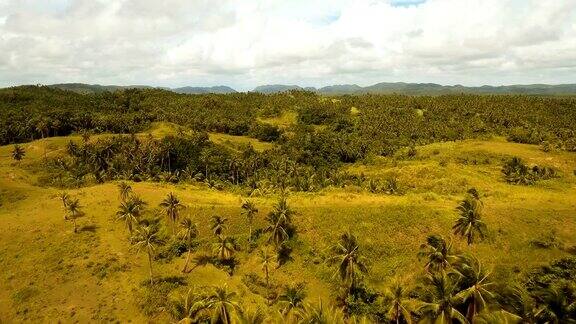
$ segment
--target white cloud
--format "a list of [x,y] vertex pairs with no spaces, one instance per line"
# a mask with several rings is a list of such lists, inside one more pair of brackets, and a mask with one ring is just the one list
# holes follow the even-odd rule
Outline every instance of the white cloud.
[[147,84],[168,86],[226,84],[242,89],[265,83],[294,83],[319,86],[328,84],[350,82],[364,85],[381,81],[437,82],[447,84],[567,83],[576,81],[576,0],[309,0],[256,0],[250,1],[228,0],[117,0],[0,0],[0,86],[29,83],[82,82],[118,84]]

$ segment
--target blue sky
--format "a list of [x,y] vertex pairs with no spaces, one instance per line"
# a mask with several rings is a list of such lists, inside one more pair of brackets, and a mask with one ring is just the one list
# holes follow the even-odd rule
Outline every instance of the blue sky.
[[350,83],[365,85],[381,82],[429,82],[466,85],[536,83],[576,83],[576,0],[324,0],[255,0],[247,1],[225,0],[64,0],[0,0],[0,86],[23,84],[74,82],[109,84],[145,84],[161,86],[203,86],[225,84],[244,91],[262,84],[280,83],[310,86]]

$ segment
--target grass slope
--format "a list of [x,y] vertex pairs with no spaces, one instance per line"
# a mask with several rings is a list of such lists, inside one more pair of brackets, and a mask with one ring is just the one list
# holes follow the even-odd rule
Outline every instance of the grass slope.
[[[489,141],[468,141],[434,144],[418,148],[416,157],[376,158],[366,163],[346,166],[349,171],[384,178],[394,175],[409,193],[401,196],[373,194],[356,187],[326,189],[318,193],[295,193],[290,196],[289,203],[297,212],[295,219],[299,233],[293,261],[270,274],[274,284],[290,283],[296,278],[307,283],[308,300],[333,299],[337,286],[334,270],[324,262],[330,246],[346,228],[360,234],[361,247],[371,261],[368,281],[377,288],[384,286],[394,276],[419,273],[422,267],[416,256],[419,246],[430,233],[448,235],[456,216],[455,207],[469,186],[476,186],[483,195],[489,235],[485,242],[469,248],[455,238],[456,245],[463,250],[469,249],[492,268],[496,276],[512,280],[516,274],[567,254],[562,249],[539,249],[531,246],[530,241],[551,236],[566,246],[576,246],[576,153],[544,153],[537,146],[509,143],[495,138]],[[71,224],[64,221],[57,189],[38,187],[31,165],[45,154],[57,154],[70,138],[51,138],[24,144],[27,154],[22,162],[14,162],[10,157],[12,145],[0,147],[0,280],[0,320],[8,322],[54,321],[59,318],[62,322],[117,321],[125,322],[168,321],[167,313],[150,319],[137,307],[148,271],[144,254],[136,254],[129,246],[127,229],[113,218],[119,201],[115,182],[67,191],[79,199],[87,216],[78,220],[82,231],[74,235]],[[209,217],[218,214],[229,218],[229,234],[240,236],[240,243],[245,245],[248,227],[240,212],[241,197],[238,193],[218,191],[200,184],[182,185],[143,182],[131,184],[135,192],[148,202],[148,217],[160,213],[156,206],[169,191],[177,194],[188,207],[185,212],[198,223],[203,250],[214,240],[209,231]],[[182,276],[188,285],[213,285],[226,283],[237,292],[245,305],[266,305],[263,297],[252,292],[243,282],[245,275],[253,273],[262,276],[255,254],[244,251],[239,254],[241,262],[233,277],[211,266],[200,267],[185,276],[179,273],[185,257],[156,263],[156,273],[163,277]],[[500,170],[502,159],[512,155],[521,157],[530,163],[553,166],[561,171],[561,178],[541,182],[531,187],[508,185],[502,181]],[[264,227],[264,218],[277,198],[264,196],[253,198],[260,210],[254,228]],[[161,125],[152,130],[154,137],[172,133],[171,127]],[[211,140],[235,142],[235,137],[211,134]]]

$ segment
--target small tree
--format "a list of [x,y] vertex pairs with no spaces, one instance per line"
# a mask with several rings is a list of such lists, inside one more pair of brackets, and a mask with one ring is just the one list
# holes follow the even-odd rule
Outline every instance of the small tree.
[[334,256],[329,260],[332,262],[338,263],[338,273],[343,283],[347,285],[350,290],[357,285],[363,274],[368,271],[365,258],[361,255],[356,236],[349,232],[342,234],[339,241],[332,249]]
[[234,323],[234,318],[236,314],[241,312],[240,305],[235,301],[236,293],[234,292],[229,292],[228,287],[225,285],[221,287],[215,287],[213,293],[206,299],[207,308],[211,310],[212,316],[211,322],[214,323],[229,324]]
[[133,197],[124,201],[120,204],[119,209],[116,214],[117,216],[117,220],[123,221],[126,225],[129,231],[130,235],[132,235],[134,226],[138,225],[145,202],[137,197]]
[[482,202],[476,197],[479,197],[476,191],[469,192],[468,196],[461,202],[457,208],[459,213],[459,217],[452,229],[454,230],[454,234],[467,238],[467,244],[472,245],[476,237],[484,238],[487,228],[485,224],[481,219],[483,206]]
[[16,144],[13,149],[12,154],[12,158],[17,161],[21,161],[24,157],[26,153],[26,152],[24,148],[17,144]]
[[268,247],[263,247],[259,252],[258,256],[260,264],[261,264],[262,270],[264,272],[267,288],[269,288],[269,276],[270,268],[275,262],[275,255],[273,251]]
[[174,193],[169,193],[167,197],[159,204],[164,210],[168,220],[172,225],[173,233],[175,230],[175,225],[178,220],[181,210],[185,208],[185,207],[180,201]]
[[68,198],[67,201],[66,205],[67,211],[68,212],[65,217],[65,220],[72,221],[74,226],[74,233],[77,233],[77,219],[85,215],[84,214],[81,210],[81,207],[78,199],[76,199]]

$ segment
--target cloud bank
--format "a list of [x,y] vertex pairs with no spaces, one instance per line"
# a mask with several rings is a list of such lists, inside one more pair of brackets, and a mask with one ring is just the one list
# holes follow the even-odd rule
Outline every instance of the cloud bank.
[[305,86],[320,86],[338,83],[356,83],[364,85],[382,81],[430,82],[465,85],[527,83],[576,83],[576,1],[572,0],[298,0],[253,0],[249,1],[217,0],[0,0],[0,86],[42,83],[79,82],[110,84],[146,84],[162,86],[203,85],[226,84],[245,91],[259,84],[278,83],[295,83]]

